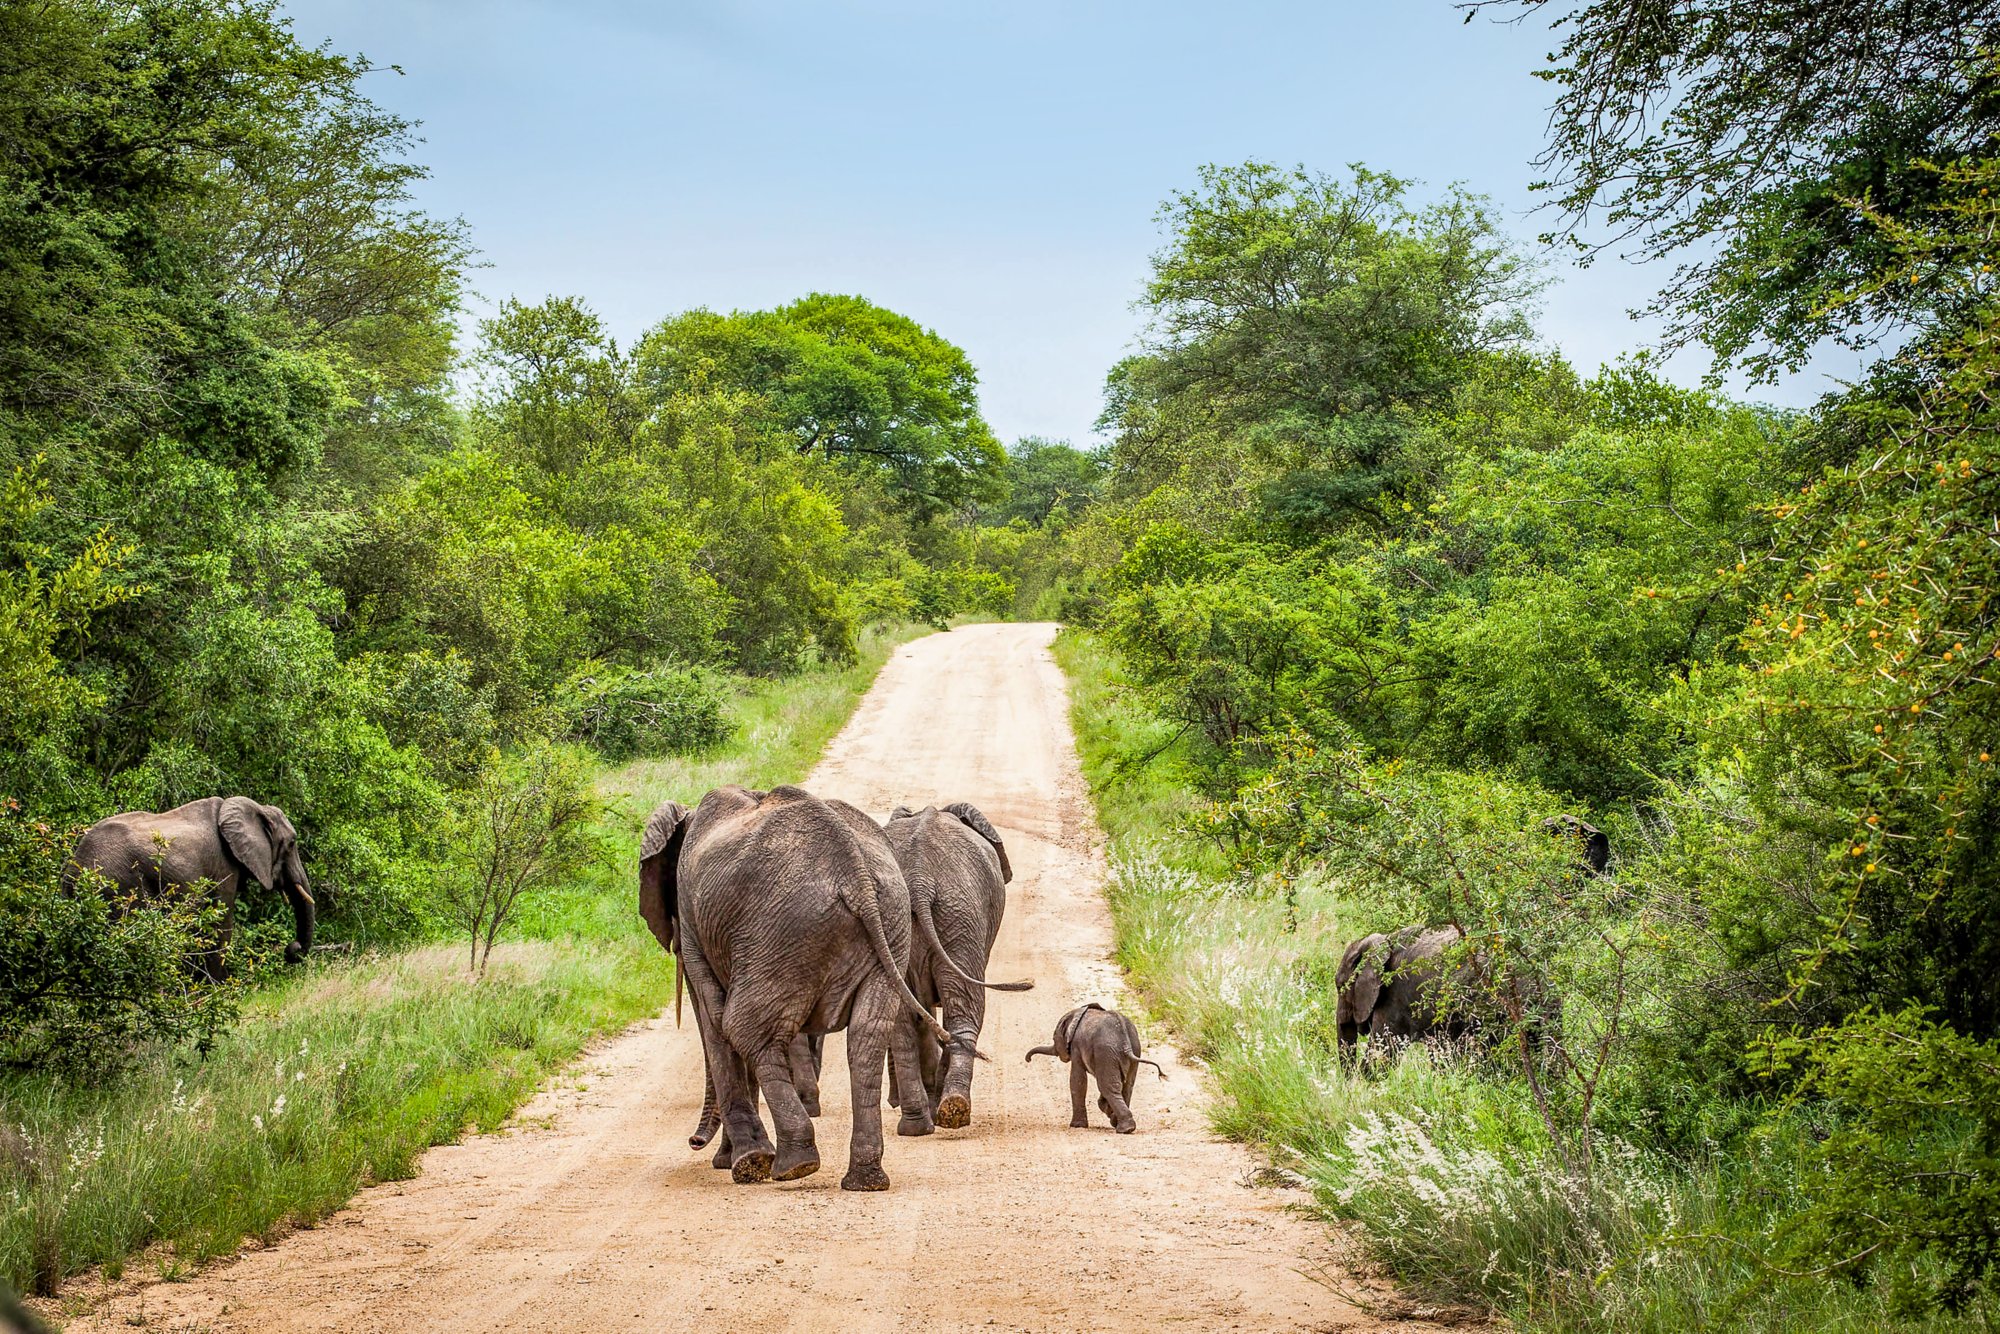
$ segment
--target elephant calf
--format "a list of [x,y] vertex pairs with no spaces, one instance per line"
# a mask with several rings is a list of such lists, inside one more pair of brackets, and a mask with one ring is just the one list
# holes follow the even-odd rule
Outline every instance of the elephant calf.
[[1130,1106],[1139,1065],[1151,1065],[1164,1081],[1166,1073],[1157,1063],[1140,1057],[1141,1045],[1136,1026],[1125,1015],[1093,1002],[1066,1013],[1056,1026],[1053,1044],[1030,1049],[1023,1061],[1031,1061],[1036,1055],[1053,1055],[1071,1065],[1072,1127],[1087,1127],[1086,1095],[1088,1078],[1095,1077],[1100,1093],[1097,1106],[1109,1117],[1116,1133],[1129,1134],[1137,1128]]

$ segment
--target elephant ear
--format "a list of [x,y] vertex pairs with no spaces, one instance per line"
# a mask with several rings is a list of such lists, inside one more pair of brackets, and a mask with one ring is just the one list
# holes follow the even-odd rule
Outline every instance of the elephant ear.
[[952,815],[979,834],[991,845],[997,854],[1001,870],[1003,883],[1010,883],[1012,875],[1011,866],[1002,840],[993,826],[977,808],[967,802],[949,804],[941,809],[945,812]]
[[1377,1004],[1382,986],[1382,971],[1386,957],[1390,952],[1390,942],[1384,934],[1377,933],[1353,942],[1344,953],[1336,975],[1338,995],[1337,1020],[1342,1024],[1364,1025],[1369,1023]]
[[677,953],[678,883],[678,859],[682,847],[689,814],[679,803],[668,801],[658,806],[648,819],[641,841],[639,876],[639,909],[650,930],[665,949]]
[[219,809],[217,824],[219,834],[231,853],[261,886],[269,890],[276,885],[277,850],[263,808],[253,801],[240,796],[225,799]]

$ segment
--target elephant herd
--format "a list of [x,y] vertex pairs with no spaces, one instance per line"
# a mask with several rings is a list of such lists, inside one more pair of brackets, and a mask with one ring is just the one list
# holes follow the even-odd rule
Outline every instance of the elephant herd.
[[[854,806],[786,786],[763,792],[730,785],[710,791],[693,811],[671,801],[658,806],[647,823],[640,850],[639,911],[658,941],[677,957],[677,1011],[682,982],[691,998],[705,1054],[707,1088],[691,1147],[717,1142],[714,1164],[740,1183],[799,1179],[821,1166],[812,1119],[817,1112],[820,1041],[826,1033],[846,1030],[853,1119],[845,1190],[885,1190],[881,1112],[885,1064],[900,1135],[917,1136],[970,1124],[972,1070],[988,990],[1026,990],[1031,982],[989,983],[983,975],[1004,914],[1011,869],[1003,842],[986,818],[969,804],[896,811],[882,826]],[[757,1112],[760,1093],[771,1114],[773,1138]]]

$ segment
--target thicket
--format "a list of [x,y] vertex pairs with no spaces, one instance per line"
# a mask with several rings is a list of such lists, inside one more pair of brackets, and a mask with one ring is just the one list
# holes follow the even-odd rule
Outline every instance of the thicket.
[[[1214,168],[1163,207],[1147,346],[1109,375],[1102,479],[1080,512],[1012,522],[1012,548],[993,547],[1030,610],[1092,627],[1066,651],[1113,715],[1093,775],[1129,836],[1172,836],[1180,851],[1128,840],[1117,904],[1126,958],[1215,1063],[1229,1100],[1224,1127],[1265,1141],[1315,1181],[1326,1209],[1369,1221],[1378,1255],[1422,1288],[1548,1326],[1852,1325],[1993,1318],[1995,1160],[1985,1096],[2000,1059],[2000,811],[1997,802],[2000,458],[1995,457],[1995,167],[1990,20],[1974,8],[1935,7],[1891,26],[1874,7],[1676,4],[1563,6],[1549,170],[1565,239],[1696,255],[1661,298],[1680,336],[1760,375],[1794,365],[1826,337],[1885,350],[1868,376],[1807,412],[1782,413],[1665,383],[1641,357],[1583,376],[1532,337],[1536,268],[1480,200],[1362,169],[1339,179],[1259,164]],[[1330,1015],[1341,944],[1410,922],[1459,925],[1481,967],[1486,1039],[1449,1058],[1344,1064]],[[1582,817],[1611,834],[1614,867],[1591,876],[1544,820]],[[1117,797],[1162,783],[1185,796]]]
[[[774,677],[852,661],[865,626],[1004,603],[1012,592],[973,564],[952,515],[1003,496],[1004,455],[978,412],[975,375],[963,352],[932,331],[858,297],[813,295],[771,312],[673,315],[624,349],[580,300],[507,301],[476,327],[461,327],[471,229],[416,207],[415,126],[370,101],[365,86],[388,72],[298,40],[269,0],[65,0],[0,7],[0,793],[52,846],[104,814],[241,791],[285,810],[299,829],[327,943],[407,942],[441,933],[463,915],[440,887],[514,876],[453,837],[510,800],[534,802],[521,766],[554,739],[580,740],[613,759],[705,749],[726,739],[733,677]],[[174,1041],[163,935],[140,966],[139,918],[83,909],[9,855],[0,957],[129,958],[120,988],[150,969],[162,995],[151,1030]],[[280,905],[253,893],[237,908],[246,945]],[[0,1024],[10,1032],[66,983],[36,1000],[17,987]]]

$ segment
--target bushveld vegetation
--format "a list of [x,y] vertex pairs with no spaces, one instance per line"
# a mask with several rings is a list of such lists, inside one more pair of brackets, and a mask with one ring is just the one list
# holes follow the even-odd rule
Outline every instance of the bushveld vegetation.
[[[1827,338],[1879,352],[1866,377],[1807,412],[1779,413],[1666,383],[1640,358],[1585,376],[1532,339],[1533,267],[1478,200],[1361,170],[1339,179],[1256,164],[1211,169],[1163,209],[1147,348],[1112,372],[1103,426],[1114,439],[1087,509],[1045,522],[1012,568],[1025,609],[1062,617],[1086,763],[1117,848],[1114,908],[1124,962],[1216,1072],[1222,1130],[1262,1143],[1416,1293],[1550,1329],[1990,1327],[2000,1232],[1993,1093],[2000,1070],[2000,832],[1996,383],[1992,17],[1974,9],[1688,3],[1527,7],[1565,13],[1548,168],[1559,240],[1692,257],[1659,300],[1674,335],[1757,377],[1796,367]],[[1335,977],[1346,942],[1412,922],[1462,927],[1484,1027],[1456,1048],[1341,1053]],[[1609,832],[1614,864],[1597,876],[1543,822],[1567,814]]]
[[[940,335],[857,297],[811,295],[773,312],[675,315],[623,349],[580,300],[503,301],[490,319],[461,328],[470,229],[413,205],[415,128],[367,99],[363,63],[298,43],[272,3],[62,3],[0,12],[0,676],[0,1277],[47,1292],[76,1269],[167,1238],[181,1263],[334,1207],[362,1180],[401,1173],[424,1144],[497,1119],[555,1062],[658,1002],[667,965],[631,913],[618,866],[647,803],[694,775],[797,780],[880,663],[885,628],[1011,601],[950,516],[1004,498],[1004,453],[979,415],[970,363]],[[319,954],[300,976],[275,964],[284,904],[254,893],[238,904],[229,983],[196,985],[187,966],[217,924],[204,895],[134,906],[62,878],[74,830],[111,812],[251,793],[295,822],[320,911]]]

